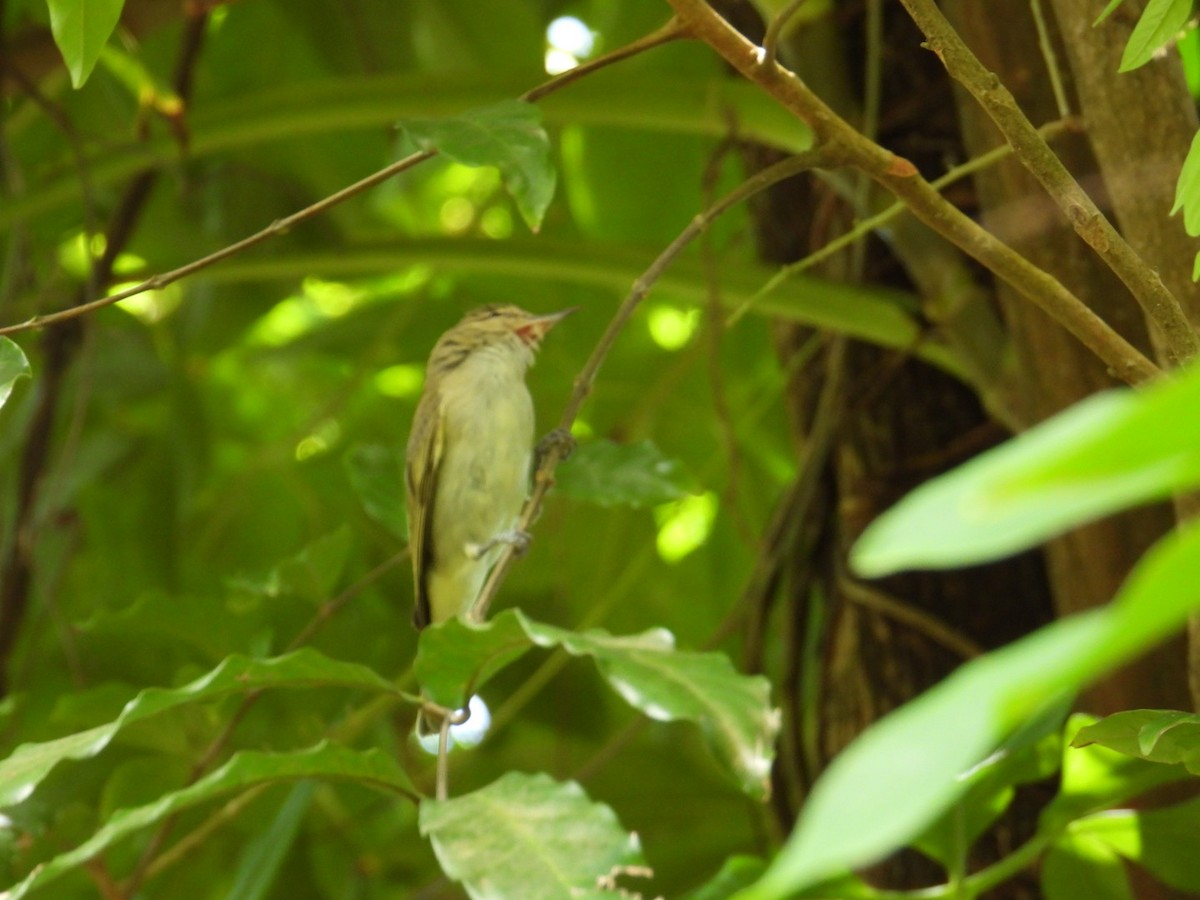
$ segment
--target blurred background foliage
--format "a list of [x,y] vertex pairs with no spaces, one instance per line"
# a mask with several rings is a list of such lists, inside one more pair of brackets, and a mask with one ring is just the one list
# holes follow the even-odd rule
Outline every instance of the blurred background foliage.
[[[811,145],[812,132],[699,44],[678,41],[604,69],[539,100],[559,182],[539,232],[531,234],[496,171],[435,159],[181,280],[55,327],[16,335],[33,368],[0,413],[0,754],[110,722],[142,688],[182,686],[235,656],[276,657],[319,622],[311,647],[412,687],[411,577],[404,556],[403,451],[430,347],[467,310],[487,302],[579,311],[551,334],[529,379],[542,431],[556,422],[581,366],[632,283],[697,213],[752,172]],[[455,797],[521,771],[577,780],[639,837],[654,874],[646,895],[685,896],[740,853],[767,857],[785,838],[821,769],[863,728],[972,657],[1067,614],[1108,601],[1140,553],[1174,524],[1161,506],[990,567],[862,585],[848,574],[844,556],[865,523],[911,487],[1114,381],[1094,357],[962,253],[902,218],[847,252],[764,291],[779,265],[802,258],[891,201],[844,173],[792,180],[725,216],[670,267],[619,337],[574,430],[580,443],[497,602],[557,627],[629,634],[664,627],[684,649],[715,649],[772,680],[785,723],[771,804],[752,802],[708,754],[699,728],[643,722],[588,665],[544,650],[527,654],[485,686],[494,724],[482,747],[452,756]],[[89,0],[121,18],[88,75],[55,48],[47,0],[0,0],[0,327],[64,309],[213,253],[387,166],[406,152],[401,123],[487,107],[653,31],[669,17],[668,5],[627,0],[346,0],[342,2]],[[252,790],[180,813],[164,846],[146,829],[56,882],[46,897],[462,897],[442,875],[411,804],[352,785],[308,782]],[[210,695],[124,727],[103,753],[61,764],[0,818],[0,887],[95,834],[115,813],[181,789],[220,735],[222,752],[303,749],[329,737],[335,747],[378,748],[431,795],[434,761],[410,740],[415,710],[389,697],[324,686],[264,693],[248,709],[238,696]],[[809,2],[781,48],[784,60],[838,111],[933,178],[997,145],[990,122],[951,83],[896,5]],[[1131,302],[1012,159],[947,188],[947,198],[1064,282],[1148,353],[1147,333]],[[1158,124],[1195,133],[1196,31],[1127,80],[1148,102],[1124,101],[1114,128],[1089,125],[1089,141],[1118,149],[1098,162],[1065,122],[1053,148],[1099,194],[1130,181],[1104,161],[1154,158],[1138,175],[1139,194],[1170,195],[1185,151]],[[987,6],[945,0],[946,11],[1038,125],[1061,118],[1027,2]],[[1035,827],[1055,765],[1037,764],[984,820],[1000,823],[946,871],[1003,860]],[[1088,695],[1095,711],[1187,704],[1180,647]],[[929,885],[942,876],[930,851],[903,856],[869,874],[896,888]],[[1146,259],[1176,290],[1192,254],[1155,238]],[[780,2],[715,4],[756,41]],[[652,489],[612,481],[613,446],[661,477]],[[1067,91],[1118,65],[1070,56]],[[1132,240],[1167,221],[1162,209],[1122,224]],[[757,862],[730,862],[731,881],[753,879]],[[1164,97],[1192,118],[1146,112]],[[834,426],[813,413],[830,396]],[[1070,0],[1055,0],[1055,16],[1068,23]],[[1011,896],[1033,896],[1023,875]]]
[[[703,205],[714,141],[727,126],[722,67],[704,47],[676,45],[642,56],[544,102],[560,186],[539,235],[531,238],[493,170],[432,161],[227,263],[81,320],[60,385],[23,382],[0,418],[0,469],[4,543],[13,549],[22,479],[39,471],[30,603],[8,666],[9,690],[0,707],[0,740],[7,749],[108,721],[141,686],[182,684],[234,653],[279,654],[319,607],[403,550],[400,464],[427,354],[439,334],[479,303],[515,303],[537,311],[582,307],[548,342],[529,380],[542,426],[555,422],[577,372],[633,278]],[[114,265],[114,286],[170,269],[231,243],[396,159],[400,119],[441,116],[515,95],[547,78],[546,69],[611,49],[661,24],[667,9],[653,4],[364,0],[334,5],[254,0],[208,7],[187,101],[171,83],[187,25],[180,6],[131,3],[87,84],[73,91],[61,63],[48,59],[45,3],[15,1],[2,6],[6,45],[37,84],[7,81],[1,148],[4,323],[67,306],[104,250],[103,233],[131,179],[150,162],[161,169]],[[783,380],[763,318],[750,314],[714,350],[700,320],[704,281],[698,265],[655,291],[618,342],[576,432],[581,440],[652,441],[687,474],[693,494],[648,510],[553,498],[498,602],[566,627],[599,625],[620,633],[665,626],[687,647],[711,646],[752,561],[751,546],[734,521],[760,522],[795,465],[777,399]],[[579,662],[550,672],[543,652],[504,672],[484,694],[499,718],[483,750],[455,756],[455,793],[480,786],[512,768],[580,778],[640,836],[661,882],[674,893],[710,874],[728,853],[756,844],[761,819],[684,725],[655,726],[613,743],[634,715]],[[7,882],[51,850],[77,844],[113,811],[176,788],[235,706],[231,699],[130,728],[103,757],[63,766],[21,811],[21,843],[0,852]],[[289,897],[412,896],[439,876],[410,806],[356,789],[319,786],[279,877]],[[399,676],[414,657],[409,568],[401,560],[373,578],[313,641],[326,654]],[[290,795],[279,787],[260,796],[186,860],[149,882],[151,896],[217,897]],[[365,702],[351,693],[322,690],[267,694],[238,727],[232,747],[305,747]],[[393,748],[427,788],[433,761],[407,744],[412,709],[364,716],[358,743]],[[741,210],[716,228],[712,244],[724,262],[760,276]],[[21,449],[48,390],[58,391],[46,454],[32,470]],[[769,132],[802,145],[805,132],[749,93]],[[568,15],[590,41],[551,45],[547,28]],[[146,840],[141,837],[105,857],[111,872],[129,872]],[[50,365],[36,333],[20,337],[37,377]],[[83,873],[55,886],[55,897],[95,896]],[[733,415],[714,414],[714,372]],[[733,161],[717,172],[719,189],[739,178]],[[212,810],[184,814],[184,835]],[[731,440],[740,448],[736,470],[726,455]]]

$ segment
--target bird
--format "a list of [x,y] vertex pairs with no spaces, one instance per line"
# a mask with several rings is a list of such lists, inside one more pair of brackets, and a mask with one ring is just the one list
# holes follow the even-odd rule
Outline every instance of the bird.
[[527,545],[528,536],[514,530],[528,493],[533,450],[534,410],[525,377],[547,332],[574,309],[539,316],[511,305],[481,307],[470,312],[438,340],[431,353],[407,445],[405,473],[409,537],[414,583],[413,623],[417,630],[470,612],[486,578],[506,543]]

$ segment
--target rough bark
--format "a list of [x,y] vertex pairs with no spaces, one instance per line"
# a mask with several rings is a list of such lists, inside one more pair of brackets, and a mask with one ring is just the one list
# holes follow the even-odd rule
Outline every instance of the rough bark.
[[[984,224],[1038,265],[1051,271],[1135,344],[1144,349],[1149,342],[1139,309],[1119,282],[1077,236],[1035,179],[1012,160],[980,174],[976,180]],[[1010,328],[1018,360],[1010,375],[1017,382],[1010,394],[1023,400],[1022,415],[1033,421],[1044,419],[1091,393],[1114,386],[1103,365],[1040,312],[998,281],[995,288]],[[1061,616],[1108,602],[1145,549],[1172,526],[1170,509],[1159,507],[1114,517],[1075,531],[1047,545],[1046,555],[1056,607]],[[1050,121],[1058,116],[1027,0],[1000,0],[987,6],[952,0],[944,6],[948,16],[983,63],[996,73],[1035,123]],[[1097,685],[1088,695],[1084,705],[1101,714],[1134,707],[1177,707],[1187,703],[1185,647],[1178,639]],[[1054,145],[1060,156],[1103,207],[1107,207],[1108,178],[1101,179],[1085,138],[1068,137]],[[966,147],[973,156],[997,145],[1001,140],[994,126],[963,91],[956,92]]]

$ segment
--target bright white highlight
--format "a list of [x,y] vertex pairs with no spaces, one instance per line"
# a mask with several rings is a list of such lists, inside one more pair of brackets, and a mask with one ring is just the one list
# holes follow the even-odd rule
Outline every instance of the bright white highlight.
[[595,41],[593,33],[583,21],[573,16],[564,16],[552,20],[547,29],[547,40],[550,46],[578,58],[588,56],[592,51]]

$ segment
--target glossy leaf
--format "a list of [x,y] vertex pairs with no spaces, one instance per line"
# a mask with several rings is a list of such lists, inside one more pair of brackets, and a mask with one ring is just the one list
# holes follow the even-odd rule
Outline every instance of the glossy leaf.
[[478,791],[445,801],[425,800],[420,805],[420,832],[430,839],[444,872],[451,878],[462,883],[472,900],[506,900],[517,896],[527,900],[544,900],[587,895],[598,890],[599,882],[625,867],[643,864],[638,838],[621,827],[614,812],[607,806],[591,801],[576,782],[557,783],[547,775],[510,772]]
[[856,572],[874,577],[906,568],[936,568],[967,565],[1014,553],[1103,515],[1200,484],[1200,418],[1190,412],[1200,406],[1200,367],[1193,366],[1181,375],[1140,392],[1118,391],[1097,395],[950,472],[924,484],[874,521],[855,545],[850,556]]
[[52,33],[55,41],[67,64],[73,86],[79,88],[84,84],[91,73],[108,39],[117,25],[125,0],[48,0]]
[[661,721],[685,720],[700,724],[721,762],[729,768],[748,795],[763,798],[769,794],[769,774],[779,722],[779,712],[771,707],[769,685],[765,678],[740,675],[724,654],[677,651],[671,634],[660,628],[631,636],[613,636],[599,629],[576,633],[535,622],[516,610],[507,610],[485,625],[469,625],[457,619],[422,630],[414,666],[418,679],[434,701],[451,708],[462,708],[469,693],[478,689],[495,673],[535,644],[544,648],[560,647],[572,655],[592,657],[606,680],[628,703],[649,717]]
[[118,811],[110,816],[105,825],[83,844],[48,861],[5,894],[5,900],[19,900],[31,891],[44,886],[91,859],[119,840],[178,812],[234,792],[260,785],[311,778],[355,783],[388,793],[415,798],[416,792],[407,776],[391,756],[377,749],[363,751],[322,743],[307,750],[289,753],[239,752],[219,768],[191,785],[143,806]]
[[468,166],[494,166],[500,169],[505,185],[530,229],[536,232],[553,197],[556,177],[550,154],[549,140],[541,124],[541,111],[533,104],[516,100],[506,100],[489,107],[472,110],[450,118],[435,120],[407,120],[401,125],[410,140],[421,149],[436,149],[448,158]]
[[396,692],[392,684],[365,666],[334,660],[312,649],[303,649],[284,656],[262,660],[236,656],[229,657],[209,673],[180,688],[150,688],[139,692],[112,722],[48,742],[19,745],[8,758],[0,762],[0,807],[12,805],[26,798],[59,762],[70,759],[82,759],[96,755],[108,745],[122,728],[187,703],[207,700],[255,689],[286,687],[336,686],[386,692]]
[[625,445],[603,439],[582,444],[555,472],[555,486],[566,496],[608,507],[624,505],[641,508],[674,501],[696,491],[696,483],[677,460],[668,459],[651,440]]
[[18,379],[30,376],[30,368],[27,358],[19,346],[8,338],[0,336],[0,408],[4,405],[11,393],[14,385]]

